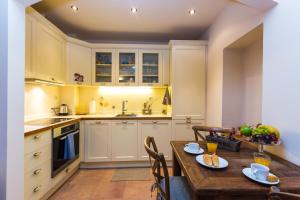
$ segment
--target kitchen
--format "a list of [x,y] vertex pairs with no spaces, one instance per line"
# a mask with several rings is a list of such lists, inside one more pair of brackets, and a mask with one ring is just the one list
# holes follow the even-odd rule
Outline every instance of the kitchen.
[[[124,172],[128,176],[123,180],[103,182],[111,193],[88,195],[92,189],[80,189],[78,198],[86,196],[90,199],[151,199],[150,184],[154,182],[153,178],[132,178],[135,173],[129,170],[149,169],[149,157],[144,141],[149,136],[153,137],[160,153],[163,153],[170,170],[176,174],[176,165],[175,161],[176,141],[194,141],[195,137],[193,127],[211,126],[218,127],[238,127],[244,124],[256,125],[260,123],[273,125],[280,129],[282,143],[277,147],[266,147],[266,150],[298,165],[297,150],[292,148],[294,135],[287,137],[290,133],[281,122],[274,118],[272,104],[273,76],[267,76],[265,72],[276,73],[266,66],[273,65],[272,37],[277,15],[281,17],[281,12],[288,6],[284,3],[267,0],[263,3],[244,1],[213,1],[189,2],[177,1],[169,12],[159,1],[152,4],[146,1],[134,4],[124,1],[116,8],[113,2],[75,1],[52,2],[45,0],[26,8],[24,29],[25,43],[23,104],[24,108],[23,118],[25,138],[22,147],[24,169],[21,174],[25,177],[23,183],[19,183],[24,194],[13,199],[73,199],[77,196],[72,189],[68,189],[73,181],[87,181],[90,173],[96,176],[111,174],[110,180]],[[156,23],[148,15],[155,9],[175,18]],[[162,30],[185,22],[187,26],[179,30]],[[114,194],[114,187],[123,188],[123,192]],[[148,29],[139,22],[150,20]],[[128,23],[126,27],[118,20],[122,18]],[[117,9],[118,15],[108,11]],[[92,26],[99,27],[99,30],[91,30]],[[183,170],[187,178],[189,172]],[[131,188],[131,194],[125,192]],[[112,24],[104,18],[111,19]],[[292,120],[288,117],[284,122]],[[180,13],[176,18],[175,12]],[[86,180],[83,173],[87,173]]]

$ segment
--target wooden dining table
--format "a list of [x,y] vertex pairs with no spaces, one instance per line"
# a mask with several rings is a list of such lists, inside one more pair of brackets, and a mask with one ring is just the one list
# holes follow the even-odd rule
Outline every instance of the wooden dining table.
[[[242,169],[250,166],[253,161],[253,153],[257,151],[257,149],[250,145],[243,143],[239,152],[234,152],[226,150],[218,149],[217,154],[227,160],[229,164],[227,168],[223,169],[213,169],[207,168],[199,164],[196,160],[196,156],[185,152],[184,147],[189,141],[171,141],[171,145],[173,154],[173,176],[180,176],[183,174],[185,176],[193,194],[193,200],[203,200],[207,199],[211,200],[236,199],[249,199],[254,200],[267,199],[268,193],[270,189],[270,186],[260,184],[249,179],[242,174]],[[296,193],[300,194],[300,167],[292,163],[273,155],[269,154],[272,159],[271,165],[269,166],[272,173],[279,177],[280,181],[278,186],[282,191]],[[206,146],[204,142],[199,142],[200,146],[207,152]]]

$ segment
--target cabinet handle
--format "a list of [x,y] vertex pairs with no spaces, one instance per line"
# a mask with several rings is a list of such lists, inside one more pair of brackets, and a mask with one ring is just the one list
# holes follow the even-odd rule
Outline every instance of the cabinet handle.
[[33,189],[34,194],[35,193],[39,191],[40,191],[41,187],[41,185],[37,186]]
[[35,140],[36,140],[40,139],[41,135],[36,135],[32,138]]
[[55,78],[52,77],[51,80],[54,81],[55,81]]
[[96,124],[102,124],[102,122],[101,121],[97,121],[97,122],[94,123]]
[[43,153],[41,152],[37,152],[33,154],[33,157],[37,158],[41,156],[40,155]]
[[151,122],[154,124],[158,124],[158,122],[156,121]]
[[41,173],[42,169],[40,169],[42,168],[38,169],[33,172],[33,175],[39,175]]
[[123,121],[122,124],[128,124],[128,122],[127,121]]

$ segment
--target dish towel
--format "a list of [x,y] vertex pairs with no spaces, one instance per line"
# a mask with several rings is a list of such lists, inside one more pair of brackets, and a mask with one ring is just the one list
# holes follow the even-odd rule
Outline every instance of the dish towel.
[[66,137],[65,142],[64,155],[64,159],[73,159],[75,156],[75,151],[74,138],[74,134],[70,133],[72,134],[67,135],[67,139]]

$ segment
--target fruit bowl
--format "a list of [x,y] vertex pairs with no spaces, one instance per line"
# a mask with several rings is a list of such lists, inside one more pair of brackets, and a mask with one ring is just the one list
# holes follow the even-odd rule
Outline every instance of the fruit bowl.
[[280,134],[280,132],[275,127],[267,125],[258,124],[256,127],[251,126],[247,125],[244,125],[239,128],[239,130],[241,134],[245,139],[247,141],[258,145],[258,148],[259,152],[263,152],[263,146],[281,145]]

